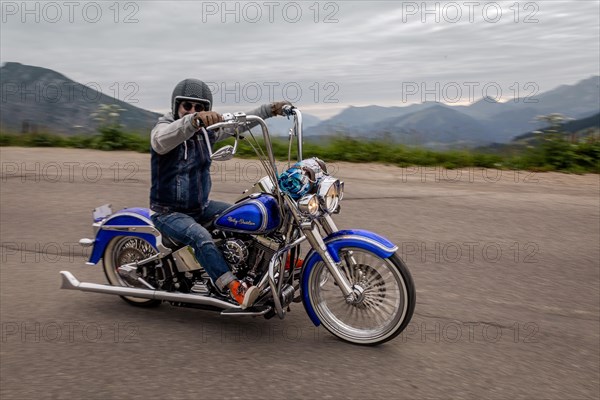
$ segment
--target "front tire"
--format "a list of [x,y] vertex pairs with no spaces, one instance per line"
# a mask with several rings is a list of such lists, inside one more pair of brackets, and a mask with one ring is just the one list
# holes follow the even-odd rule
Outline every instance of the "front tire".
[[352,286],[359,285],[363,292],[356,303],[348,303],[322,260],[317,262],[310,273],[308,285],[310,301],[317,316],[328,331],[342,340],[361,345],[377,345],[393,339],[403,331],[411,320],[415,307],[416,295],[413,280],[408,269],[401,258],[396,254],[384,259],[365,249],[353,248],[345,248],[340,251],[343,271]]
[[[114,286],[134,287],[147,288],[140,283],[139,286],[134,286],[126,282],[118,273],[118,267],[125,264],[141,260],[156,254],[157,252],[152,245],[142,238],[130,236],[117,236],[110,241],[105,250],[103,257],[103,267],[105,275],[109,283]],[[128,296],[119,296],[126,302],[132,305],[140,307],[155,307],[161,304],[160,300],[147,299]]]

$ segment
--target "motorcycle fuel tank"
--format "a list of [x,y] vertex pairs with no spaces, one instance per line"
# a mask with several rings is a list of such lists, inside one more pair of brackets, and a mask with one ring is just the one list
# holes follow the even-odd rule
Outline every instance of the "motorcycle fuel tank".
[[281,222],[281,218],[279,208],[276,200],[272,195],[261,193],[263,194],[253,194],[237,203],[225,211],[215,222],[215,226],[223,230],[230,231],[254,234],[265,234],[278,228]]

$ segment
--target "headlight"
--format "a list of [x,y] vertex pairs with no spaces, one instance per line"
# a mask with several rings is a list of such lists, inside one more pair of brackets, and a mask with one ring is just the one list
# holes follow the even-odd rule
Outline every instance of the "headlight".
[[322,206],[325,212],[330,213],[334,212],[338,206],[340,198],[342,194],[342,189],[343,185],[338,179],[331,177],[326,177],[321,180],[319,185],[318,194]]
[[298,204],[300,211],[304,214],[306,214],[314,217],[318,216],[319,212],[319,201],[317,195],[311,194],[302,197],[299,201]]

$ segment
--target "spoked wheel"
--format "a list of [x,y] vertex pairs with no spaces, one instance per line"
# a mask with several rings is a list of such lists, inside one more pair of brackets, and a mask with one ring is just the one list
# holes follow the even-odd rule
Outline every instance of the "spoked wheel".
[[[106,247],[103,258],[103,262],[104,272],[110,284],[114,286],[137,287],[148,289],[141,282],[133,285],[126,281],[119,275],[118,270],[119,266],[141,260],[149,257],[157,253],[153,246],[143,239],[131,236],[120,236],[112,239]],[[160,300],[147,299],[128,296],[119,296],[124,300],[133,305],[143,307],[153,307],[161,304]]]
[[366,345],[377,345],[392,339],[403,331],[412,317],[415,305],[415,292],[413,280],[405,264],[397,254],[385,259],[363,249],[347,248],[340,252],[344,273],[357,294],[351,301],[346,299],[325,265],[322,261],[317,263],[312,270],[309,279],[309,297],[315,311],[325,328],[334,335],[348,342]]

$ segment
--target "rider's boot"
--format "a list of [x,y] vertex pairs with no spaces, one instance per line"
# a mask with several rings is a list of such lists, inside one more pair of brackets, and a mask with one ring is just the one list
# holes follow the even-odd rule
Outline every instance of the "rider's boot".
[[238,280],[234,280],[228,285],[232,298],[237,301],[240,305],[242,309],[252,306],[256,300],[259,294],[259,289],[255,286],[248,286],[247,282],[242,282]]

